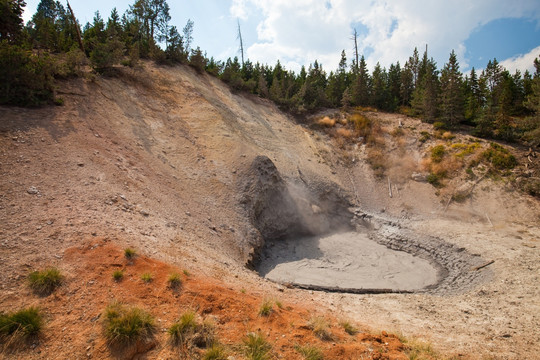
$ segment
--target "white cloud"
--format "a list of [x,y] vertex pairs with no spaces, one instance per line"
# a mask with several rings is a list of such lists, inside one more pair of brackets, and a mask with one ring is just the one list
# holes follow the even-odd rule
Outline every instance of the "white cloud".
[[[503,0],[463,0],[449,1],[401,0],[334,0],[330,1],[312,0],[232,0],[231,13],[239,17],[247,17],[250,11],[257,11],[264,19],[257,25],[257,41],[248,48],[247,53],[252,61],[273,64],[280,58],[284,64],[308,64],[318,59],[327,71],[336,68],[340,58],[341,50],[345,49],[350,63],[353,44],[351,40],[352,24],[362,23],[369,30],[359,40],[359,52],[370,55],[365,58],[371,68],[378,62],[387,68],[392,62],[399,61],[402,66],[417,46],[421,55],[427,43],[429,46],[429,53],[438,63],[439,68],[447,61],[452,48],[456,51],[462,68],[468,68],[464,43],[474,29],[495,19],[505,17],[529,17],[540,18],[540,7],[535,0],[525,0],[510,2]],[[291,70],[299,71],[299,65]]]
[[526,54],[522,54],[505,60],[500,62],[501,65],[508,70],[512,74],[517,70],[523,71],[528,70],[532,75],[535,72],[534,61],[537,57],[540,57],[540,45]]
[[246,0],[232,0],[232,3],[230,8],[230,12],[233,17],[239,18],[243,20],[247,20],[248,14]]

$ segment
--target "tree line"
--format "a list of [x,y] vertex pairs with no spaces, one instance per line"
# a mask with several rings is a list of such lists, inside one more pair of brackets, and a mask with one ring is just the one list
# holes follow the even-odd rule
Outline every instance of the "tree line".
[[399,112],[418,117],[440,128],[466,127],[478,136],[510,141],[518,139],[526,140],[536,145],[540,144],[540,59],[535,59],[535,73],[516,71],[513,75],[495,59],[489,61],[486,67],[478,73],[474,68],[467,74],[461,74],[455,51],[451,52],[447,63],[440,70],[426,49],[421,57],[416,48],[403,66],[398,61],[386,68],[377,63],[370,73],[364,57],[356,55],[350,64],[343,50],[337,69],[327,73],[318,61],[296,73],[283,67],[279,61],[273,66],[230,58],[223,62],[207,57],[199,47],[193,49],[193,22],[189,20],[181,32],[172,24],[166,0],[136,0],[122,16],[114,8],[106,21],[97,11],[92,22],[81,27],[73,14],[58,1],[41,0],[31,20],[25,26],[22,19],[24,0],[0,0],[0,103],[23,105],[37,105],[54,100],[52,82],[53,78],[77,76],[87,60],[96,72],[106,74],[114,69],[114,65],[134,66],[139,59],[152,59],[162,64],[189,64],[201,73],[206,72],[223,80],[234,90],[249,92],[273,101],[285,110],[295,114],[301,114],[327,107],[371,107],[390,112]]

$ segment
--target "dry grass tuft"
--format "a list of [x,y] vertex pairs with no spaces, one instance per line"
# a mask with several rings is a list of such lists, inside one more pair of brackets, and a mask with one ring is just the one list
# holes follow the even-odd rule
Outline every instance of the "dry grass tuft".
[[353,132],[351,130],[344,128],[340,128],[336,130],[336,136],[339,136],[344,138],[349,139],[353,136]]
[[140,340],[149,338],[154,334],[155,330],[154,319],[150,314],[140,308],[132,307],[128,307],[116,302],[108,306],[104,313],[104,333],[110,345],[126,345]]
[[327,341],[332,340],[332,335],[330,331],[330,326],[327,320],[322,317],[314,316],[308,321],[308,326],[319,339]]
[[63,278],[64,278],[60,271],[56,268],[50,268],[40,271],[34,271],[28,275],[28,280],[30,288],[36,293],[42,295],[47,295],[51,293],[58,287],[62,284]]
[[317,124],[321,126],[331,128],[335,126],[336,122],[336,120],[334,119],[332,119],[327,116],[326,116],[321,119],[317,121]]

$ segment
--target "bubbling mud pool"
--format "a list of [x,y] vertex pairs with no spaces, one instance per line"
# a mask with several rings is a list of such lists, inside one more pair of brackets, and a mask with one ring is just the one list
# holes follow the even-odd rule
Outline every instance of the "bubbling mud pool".
[[329,235],[277,241],[267,244],[261,255],[257,268],[259,274],[269,280],[279,283],[291,284],[302,287],[310,287],[324,289],[351,289],[368,292],[388,291],[397,292],[409,292],[418,291],[437,284],[440,278],[437,268],[428,261],[403,251],[393,250],[370,239],[366,233],[354,232],[346,232]]

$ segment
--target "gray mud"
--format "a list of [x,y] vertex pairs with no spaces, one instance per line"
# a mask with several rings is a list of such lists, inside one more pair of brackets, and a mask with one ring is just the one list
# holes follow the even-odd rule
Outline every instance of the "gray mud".
[[278,241],[267,247],[263,255],[259,269],[259,273],[267,279],[281,283],[292,283],[299,286],[364,290],[388,290],[408,292],[422,289],[435,284],[439,281],[437,269],[428,261],[414,256],[406,252],[393,250],[370,239],[367,234],[355,232],[347,232],[325,236],[307,237],[286,241]]
[[459,248],[439,238],[417,234],[395,222],[382,219],[374,219],[364,213],[361,217],[355,216],[357,231],[321,236],[291,238],[284,240],[266,242],[256,267],[260,275],[272,281],[307,289],[359,293],[416,292],[424,292],[443,295],[465,292],[491,277],[491,271],[478,271],[474,269],[486,262],[479,255],[469,253],[463,248]]

